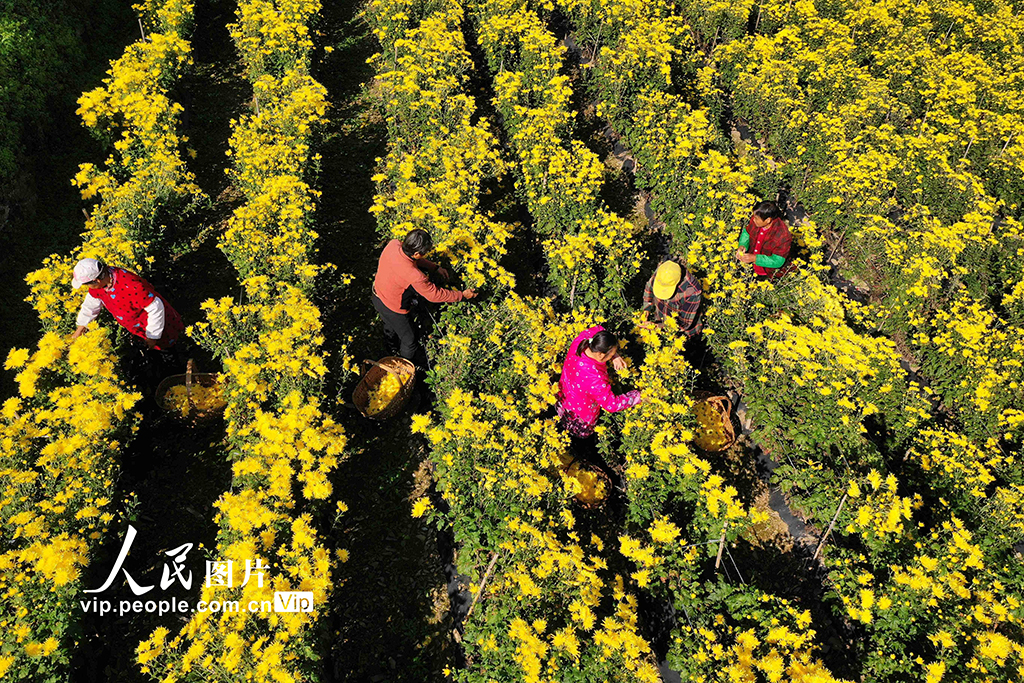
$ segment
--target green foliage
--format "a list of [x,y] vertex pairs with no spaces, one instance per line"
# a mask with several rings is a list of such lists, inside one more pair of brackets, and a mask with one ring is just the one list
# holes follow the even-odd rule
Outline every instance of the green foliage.
[[86,65],[87,51],[79,32],[87,19],[104,0],[78,3],[62,0],[39,2],[32,0],[7,0],[0,11],[0,184],[8,183],[16,174],[20,155],[24,153],[26,138],[32,134],[39,135],[50,118],[50,110],[54,107],[67,107],[77,94],[75,81],[67,76],[81,71]]

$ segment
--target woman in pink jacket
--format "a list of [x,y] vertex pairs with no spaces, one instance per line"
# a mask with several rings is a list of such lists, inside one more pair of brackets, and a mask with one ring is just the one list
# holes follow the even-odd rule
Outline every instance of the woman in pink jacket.
[[618,339],[599,325],[587,329],[575,338],[564,361],[556,410],[560,420],[560,425],[571,437],[573,453],[579,458],[590,459],[596,456],[594,430],[602,408],[610,412],[617,412],[640,403],[642,399],[639,390],[633,390],[621,395],[613,394],[607,371],[607,364],[610,360],[613,368],[619,370],[625,367],[625,362],[618,354]]

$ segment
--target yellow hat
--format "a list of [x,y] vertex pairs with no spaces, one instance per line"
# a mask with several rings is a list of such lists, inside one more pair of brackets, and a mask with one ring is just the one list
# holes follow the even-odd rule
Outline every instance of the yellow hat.
[[675,261],[666,261],[661,264],[656,271],[653,292],[656,298],[662,300],[666,300],[671,298],[675,295],[677,286],[681,278],[681,268]]

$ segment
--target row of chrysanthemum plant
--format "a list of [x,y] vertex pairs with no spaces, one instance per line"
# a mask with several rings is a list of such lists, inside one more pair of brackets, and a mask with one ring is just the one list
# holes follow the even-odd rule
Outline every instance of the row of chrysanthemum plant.
[[[696,579],[723,542],[732,542],[761,517],[738,501],[738,492],[688,447],[695,424],[691,399],[686,392],[689,369],[683,357],[682,339],[670,328],[663,332],[636,327],[632,331],[642,338],[643,362],[634,380],[648,402],[623,414],[617,421],[620,441],[618,451],[608,453],[612,463],[623,468],[627,484],[626,532],[617,538],[617,556],[629,558],[636,567],[630,578],[641,588],[669,583],[681,593]],[[479,42],[495,75],[496,101],[517,158],[528,206],[539,230],[549,230],[553,236],[546,244],[551,281],[572,306],[621,310],[611,298],[622,293],[606,286],[575,302],[571,297],[578,273],[554,267],[561,254],[571,253],[587,267],[597,257],[604,272],[634,275],[639,244],[630,229],[613,236],[614,247],[605,253],[576,249],[571,229],[551,229],[561,222],[585,232],[588,223],[578,213],[588,206],[558,191],[560,182],[579,183],[581,174],[571,163],[564,178],[559,165],[538,166],[537,160],[556,157],[569,138],[568,84],[560,72],[563,49],[544,27],[544,22],[524,3],[480,3],[475,9]],[[792,617],[786,622],[801,634],[782,646],[788,669],[820,673],[821,665],[813,661],[813,648],[807,646],[806,616],[776,598],[751,591]],[[574,163],[594,162],[597,158],[576,141],[571,144],[580,147]],[[600,184],[600,173],[596,172],[589,186],[595,197]],[[764,645],[762,655],[778,654],[777,642]],[[649,49],[652,42],[646,33],[638,42],[640,49]],[[559,212],[558,200],[564,200],[574,212]],[[624,220],[605,214],[607,221],[623,226]],[[645,24],[646,31],[657,31],[665,26]],[[628,18],[631,8],[614,16]],[[624,82],[634,77],[632,72],[622,74]],[[603,438],[605,450],[613,441]]]
[[410,22],[405,2],[380,1],[371,3],[365,14],[383,48],[372,60],[378,72],[377,80],[389,134],[388,152],[373,178],[379,189],[370,212],[375,213],[382,239],[402,238],[413,228],[423,228],[433,236],[436,255],[457,268],[467,288],[486,284],[497,292],[514,286],[514,278],[499,265],[512,231],[509,225],[484,214],[477,204],[484,184],[507,171],[494,136],[485,120],[474,121],[476,110],[474,99],[463,91],[472,64],[461,33],[450,30],[462,17],[458,4],[442,4],[417,25],[401,30],[386,23],[400,13]]
[[566,305],[609,313],[628,309],[624,288],[639,270],[635,224],[610,212],[600,196],[606,170],[599,156],[573,135],[577,116],[570,105],[573,91],[563,65],[566,50],[528,3],[521,0],[475,0],[465,5],[471,16],[478,43],[493,81],[494,102],[513,157],[517,192],[533,219],[532,230],[541,237],[548,282]]
[[[216,503],[217,541],[213,561],[226,571],[202,586],[201,601],[239,606],[235,609],[197,611],[177,634],[160,627],[137,646],[137,659],[145,673],[164,681],[318,681],[321,664],[316,628],[332,593],[332,558],[312,520],[332,494],[330,478],[347,443],[344,432],[320,406],[326,369],[320,313],[310,299],[316,277],[324,268],[316,265],[312,216],[317,193],[309,184],[311,131],[323,120],[326,108],[325,89],[309,75],[311,42],[309,25],[320,9],[319,2],[274,2],[251,0],[239,4],[236,22],[229,26],[254,90],[254,110],[233,123],[230,178],[246,199],[231,217],[219,245],[240,274],[243,291],[238,302],[229,297],[203,303],[208,319],[189,328],[191,336],[222,359],[228,456],[233,463],[232,487]],[[276,611],[275,596],[288,591],[312,592],[312,610]]]
[[[464,91],[471,65],[461,28],[463,9],[452,2],[420,17],[402,3],[371,3],[367,15],[381,42],[381,54],[376,57],[382,102],[389,129],[389,156],[382,162],[375,208],[384,238],[400,235],[413,226],[429,229],[468,286],[479,287],[484,299],[445,307],[431,352],[434,366],[431,378],[439,403],[436,414],[412,417],[412,429],[428,438],[442,505],[435,507],[427,498],[417,502],[412,512],[451,526],[458,544],[458,568],[474,580],[469,590],[480,597],[464,626],[462,643],[470,664],[454,675],[460,680],[520,679],[657,680],[648,645],[639,634],[635,599],[614,562],[616,539],[579,514],[569,501],[582,487],[578,480],[561,472],[567,441],[546,412],[553,402],[555,373],[572,336],[593,321],[589,316],[557,316],[546,299],[524,299],[508,290],[513,278],[498,264],[510,226],[490,230],[497,236],[488,244],[480,235],[473,250],[460,250],[458,217],[471,226],[488,219],[479,218],[479,181],[460,172],[464,168],[504,171],[496,140],[485,122],[474,124],[476,104]],[[404,25],[395,25],[390,18],[406,10]],[[440,153],[444,164],[428,163]],[[451,198],[446,207],[434,197]]]
[[[641,168],[639,182],[652,191],[679,249],[688,249],[690,264],[703,274],[712,344],[732,376],[740,382],[757,428],[756,436],[783,465],[775,473],[805,511],[824,529],[833,518],[837,524],[824,555],[836,601],[829,603],[837,619],[854,619],[863,636],[861,671],[882,681],[923,674],[939,681],[946,672],[972,680],[1013,679],[1020,667],[1020,580],[1010,571],[1014,544],[1021,539],[1020,489],[1012,459],[989,442],[977,444],[950,430],[913,428],[930,417],[899,364],[893,343],[853,332],[862,318],[854,305],[813,277],[798,273],[775,285],[750,282],[734,262],[735,235],[754,200],[749,187],[770,177],[775,166],[752,152],[739,159],[716,151],[729,147],[698,103],[674,92],[671,78],[626,79],[625,69],[659,76],[676,49],[685,71],[697,75],[697,92],[714,97],[717,75],[691,49],[706,43],[697,14],[683,33],[688,39],[658,48],[639,36],[672,36],[672,9],[655,5],[594,11],[588,6],[563,3],[583,36],[600,35],[604,46],[592,71],[602,108],[636,154]],[[749,673],[754,666],[767,674],[783,664],[773,653],[779,635],[758,621],[768,613],[755,601],[725,600],[731,619],[693,631],[695,607],[678,594],[696,592],[691,586],[674,596],[690,611],[675,653],[675,662],[695,676],[725,664]],[[821,255],[806,226],[798,231],[810,270],[820,270]],[[789,675],[797,678],[812,672],[799,661]],[[765,659],[753,655],[758,644]]]
[[[1017,99],[1024,64],[1018,56],[1024,19],[1014,14],[1011,3],[999,1],[976,11],[935,2],[878,14],[853,6],[803,6],[797,10],[773,2],[760,7],[762,32],[724,45],[713,56],[736,115],[744,118],[764,151],[777,160],[770,180],[791,185],[796,199],[832,234],[840,258],[836,269],[871,293],[871,303],[859,313],[859,325],[902,340],[969,435],[1018,448],[1024,429],[1015,388],[1024,378],[1015,350],[1024,344],[1024,326],[1007,310],[1024,280],[1022,209],[1024,141],[1017,132],[1024,123]],[[979,352],[978,337],[994,341]],[[895,36],[879,47],[878,36]]]
[[186,38],[192,22],[192,3],[150,3],[139,12],[148,37],[129,46],[112,64],[103,85],[81,96],[79,112],[88,128],[105,140],[114,140],[114,150],[102,167],[84,163],[74,181],[85,199],[100,197],[86,222],[82,245],[69,254],[48,256],[43,267],[27,276],[32,290],[30,301],[38,313],[44,332],[36,350],[14,349],[6,356],[5,369],[17,371],[17,395],[5,400],[0,418],[0,477],[4,492],[0,500],[0,516],[8,543],[0,557],[0,615],[9,635],[0,647],[0,677],[12,680],[48,680],[66,677],[75,648],[74,624],[80,619],[77,605],[84,569],[115,516],[114,490],[119,468],[118,455],[131,437],[137,417],[131,410],[141,396],[120,378],[110,328],[99,326],[72,342],[67,341],[83,293],[69,287],[75,260],[90,256],[143,273],[150,266],[150,243],[160,239],[166,215],[188,211],[204,198],[179,154],[183,140],[175,131],[181,106],[168,98],[168,90],[189,63],[190,46]]

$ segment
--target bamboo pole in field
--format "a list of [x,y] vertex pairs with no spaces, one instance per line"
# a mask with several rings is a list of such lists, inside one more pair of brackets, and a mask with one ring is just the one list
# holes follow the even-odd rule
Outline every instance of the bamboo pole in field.
[[464,623],[467,622],[478,600],[482,594],[486,584],[494,568],[496,563],[500,556],[500,553],[494,553],[491,559],[479,588],[472,602],[465,618]]
[[721,562],[725,542],[728,523],[726,522],[722,530],[721,536],[719,542],[719,546],[717,554],[715,568],[719,569]]
[[816,560],[834,527],[839,515],[848,496],[848,494],[844,494],[835,514],[830,523],[825,533],[822,537],[811,560]]
[[1016,132],[1013,132],[1004,144],[997,158],[1002,156],[1006,149],[1010,143],[1014,138],[1016,136]]

